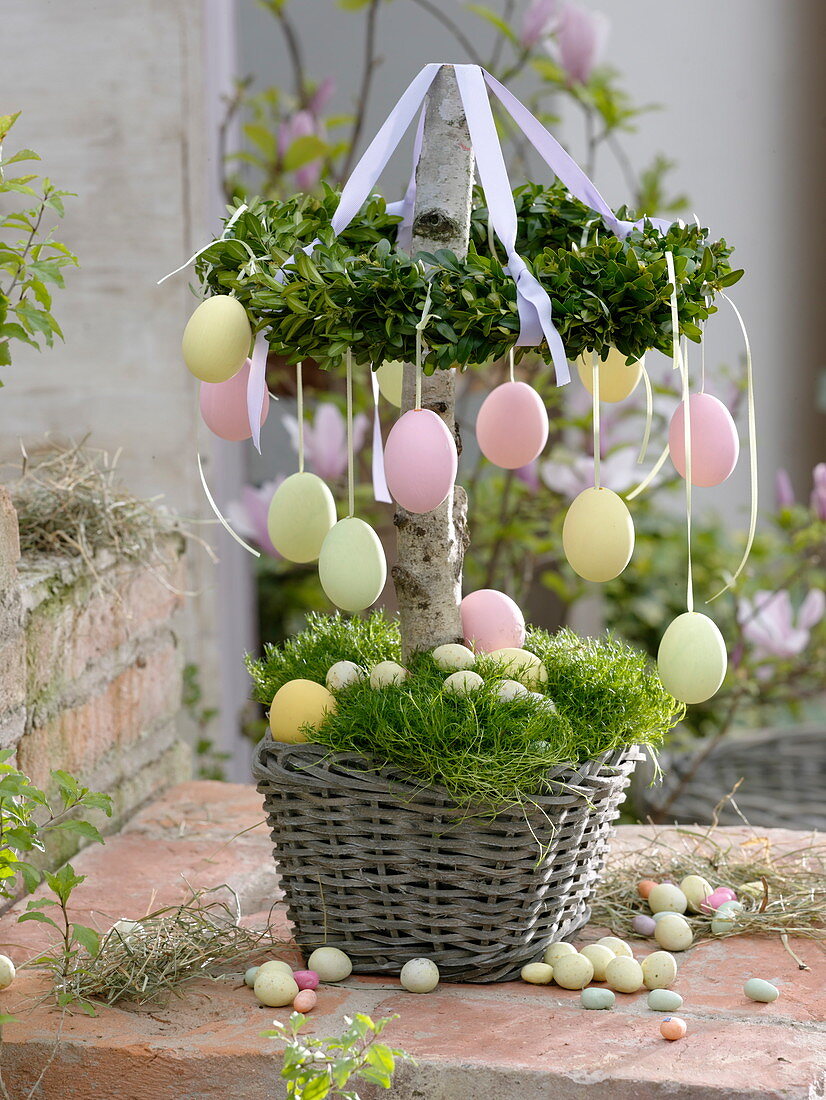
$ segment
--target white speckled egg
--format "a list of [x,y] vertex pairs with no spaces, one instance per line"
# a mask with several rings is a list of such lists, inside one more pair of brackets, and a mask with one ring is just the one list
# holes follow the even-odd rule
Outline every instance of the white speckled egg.
[[494,651],[488,654],[488,658],[494,660],[498,666],[512,678],[519,681],[531,690],[540,684],[547,682],[548,676],[547,671],[538,656],[529,651],[513,647],[506,647]]
[[693,933],[688,922],[684,917],[677,915],[667,915],[656,923],[654,937],[657,943],[667,951],[682,951],[690,947],[693,941]]
[[312,952],[307,962],[307,969],[315,972],[320,981],[327,983],[342,981],[352,973],[352,963],[348,956],[341,950],[333,947],[321,947]]
[[660,883],[653,887],[650,892],[647,900],[652,913],[656,913],[666,910],[680,914],[685,913],[688,903],[686,896],[680,888],[670,883]]
[[291,1004],[299,992],[298,986],[291,974],[278,967],[270,967],[265,963],[259,969],[254,981],[253,990],[256,997],[260,1003],[272,1007],[281,1007]]
[[510,701],[518,697],[530,694],[528,689],[521,683],[515,680],[509,679],[504,679],[496,686],[496,693],[499,698],[504,701]]
[[520,974],[522,980],[531,984],[548,984],[552,981],[553,975],[553,969],[551,965],[542,962],[528,964],[522,967]]
[[459,643],[446,643],[435,648],[431,655],[436,666],[443,671],[454,671],[470,669],[476,664],[476,657],[472,650],[466,646]]
[[564,520],[562,538],[565,555],[573,570],[584,579],[594,582],[606,582],[618,576],[629,563],[634,547],[634,529],[631,515],[624,501],[610,489],[593,487],[582,491],[571,503]]
[[669,624],[661,640],[657,657],[659,675],[666,690],[678,700],[688,704],[700,703],[712,697],[722,685],[727,669],[727,656],[725,642],[716,624],[706,615],[696,612],[687,612],[680,615]]
[[353,661],[343,660],[335,663],[328,669],[325,680],[327,686],[331,691],[342,690],[364,679],[366,675],[365,670]]
[[377,664],[371,669],[369,678],[370,686],[376,690],[393,684],[400,684],[407,678],[408,674],[407,670],[397,663],[392,661],[385,661]]
[[619,992],[632,993],[640,989],[643,985],[643,971],[641,966],[635,959],[624,956],[618,956],[609,962],[605,970],[606,981],[611,988]]
[[677,962],[668,951],[656,951],[645,957],[641,963],[643,974],[644,983],[647,989],[652,990],[656,988],[666,988],[671,985],[677,975]]
[[544,952],[544,962],[549,965],[554,966],[559,958],[565,955],[572,955],[577,954],[577,950],[571,943],[564,941],[560,941],[550,945]]
[[432,960],[425,958],[417,958],[406,961],[400,973],[400,982],[407,991],[414,993],[429,993],[438,985],[440,974],[437,966]]
[[631,947],[624,941],[617,937],[611,936],[601,937],[597,942],[600,945],[608,947],[617,957],[624,957],[633,958],[633,953]]
[[11,959],[5,955],[0,955],[0,989],[5,989],[9,987],[15,979],[16,973],[15,967]]
[[578,952],[571,954],[564,954],[558,957],[553,964],[553,978],[556,983],[563,988],[574,990],[583,989],[594,978],[594,968],[590,959]]
[[252,334],[248,316],[242,304],[232,296],[219,294],[206,299],[195,310],[188,321],[183,335],[182,346],[183,356],[187,367],[194,376],[204,382],[219,383],[227,381],[240,371],[248,356]]
[[329,488],[320,478],[308,471],[288,476],[275,491],[269,507],[267,525],[270,538],[277,552],[288,561],[303,564],[317,560],[326,537],[336,522],[336,512],[335,501]]
[[706,879],[698,875],[688,875],[681,880],[679,887],[686,897],[689,910],[698,914],[702,911],[700,907],[702,901],[712,893],[711,885]]
[[581,949],[580,953],[589,959],[592,963],[594,972],[593,977],[594,981],[604,981],[606,976],[606,967],[611,960],[617,957],[613,950],[603,944],[594,943],[586,945]]
[[478,674],[471,670],[461,670],[453,673],[446,678],[444,682],[444,691],[449,693],[461,695],[468,695],[482,687],[484,683],[483,678]]
[[323,590],[332,603],[344,611],[353,612],[364,610],[378,599],[384,587],[387,574],[386,560],[382,544],[372,527],[358,517],[348,517],[335,524],[324,539],[318,560],[319,576]]

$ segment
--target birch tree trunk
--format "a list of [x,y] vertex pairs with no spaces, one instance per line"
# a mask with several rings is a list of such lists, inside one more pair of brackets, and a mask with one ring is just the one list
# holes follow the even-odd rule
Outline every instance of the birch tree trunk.
[[[398,507],[394,521],[397,528],[398,563],[392,570],[399,606],[404,659],[415,651],[462,640],[460,613],[463,559],[467,543],[467,498],[463,489],[456,485],[444,503],[432,512],[418,516]],[[470,138],[453,67],[445,64],[435,78],[427,99],[422,149],[416,176],[417,184],[411,253],[447,247],[463,260],[468,248],[474,164]],[[422,378],[422,407],[438,413],[456,438],[457,448],[461,454],[461,443],[455,421],[455,371],[437,370],[433,376]],[[415,366],[406,365],[404,375],[402,413],[414,408]]]

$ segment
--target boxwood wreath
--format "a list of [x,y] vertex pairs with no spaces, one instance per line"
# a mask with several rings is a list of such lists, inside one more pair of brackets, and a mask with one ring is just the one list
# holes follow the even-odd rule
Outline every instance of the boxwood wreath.
[[[470,245],[465,262],[446,249],[410,257],[393,245],[399,218],[388,213],[383,198],[372,195],[349,226],[336,237],[329,225],[340,195],[328,186],[321,197],[297,195],[281,203],[252,199],[222,239],[216,240],[198,257],[197,276],[214,293],[231,293],[245,306],[256,333],[264,332],[271,350],[291,363],[310,357],[326,370],[341,367],[349,347],[355,361],[377,367],[386,360],[415,361],[416,330],[430,288],[432,313],[425,332],[424,372],[480,365],[504,356],[512,349],[520,329],[515,287],[491,241],[487,211],[478,187],[474,192]],[[516,248],[550,296],[554,321],[570,359],[592,350],[604,359],[613,346],[632,361],[651,348],[672,355],[671,289],[665,255],[674,253],[680,334],[699,344],[704,321],[715,311],[714,294],[738,281],[744,272],[729,265],[732,248],[724,239],[710,241],[708,228],[676,222],[664,233],[647,221],[623,240],[607,230],[591,209],[575,199],[559,181],[548,187],[530,183],[514,190],[519,229]],[[516,348],[517,361],[526,353],[551,362],[546,343],[535,349]],[[311,258],[301,249],[318,238]],[[636,215],[620,207],[618,217],[633,220]]]
[[[575,764],[632,744],[660,745],[665,733],[681,718],[685,708],[668,694],[642,654],[616,638],[583,638],[566,629],[552,635],[541,629],[529,627],[524,648],[540,657],[549,678],[534,690],[554,703],[555,713],[534,696],[525,695],[506,701],[498,698],[496,687],[511,674],[480,652],[474,667],[485,683],[466,696],[443,691],[446,674],[437,667],[430,653],[417,653],[407,663],[408,679],[375,691],[366,678],[335,692],[336,709],[319,727],[306,727],[307,739],[333,751],[363,753],[365,768],[393,767],[423,785],[444,787],[458,804],[497,810],[548,790],[547,773],[556,764]],[[304,679],[324,684],[327,671],[337,661],[352,661],[366,670],[383,661],[401,661],[401,642],[398,621],[376,611],[364,619],[310,613],[307,628],[279,646],[266,645],[263,658],[246,658],[257,701],[268,707],[277,691],[291,680]]]

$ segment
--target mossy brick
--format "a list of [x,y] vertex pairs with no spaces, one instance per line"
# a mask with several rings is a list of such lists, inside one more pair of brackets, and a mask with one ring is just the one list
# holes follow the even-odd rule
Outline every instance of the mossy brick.
[[0,585],[7,581],[14,572],[17,563],[20,557],[20,551],[18,517],[7,488],[0,486]]
[[22,634],[0,643],[0,715],[16,710],[24,704],[26,696],[26,658],[24,642]]

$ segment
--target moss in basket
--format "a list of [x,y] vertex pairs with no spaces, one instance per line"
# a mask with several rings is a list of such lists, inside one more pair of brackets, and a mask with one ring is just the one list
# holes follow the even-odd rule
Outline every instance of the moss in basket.
[[[665,690],[643,655],[615,639],[582,639],[566,630],[552,636],[542,630],[532,629],[524,646],[541,657],[549,676],[541,691],[555,703],[557,714],[548,711],[536,697],[521,696],[506,702],[497,697],[497,685],[507,674],[481,654],[475,664],[485,683],[467,696],[444,692],[445,673],[437,669],[429,654],[417,654],[408,664],[410,675],[403,683],[374,690],[365,679],[337,693],[337,710],[310,739],[335,751],[357,751],[371,758],[377,766],[390,765],[424,785],[444,786],[459,803],[487,804],[493,808],[516,803],[544,791],[548,768],[561,763],[576,763],[632,743],[657,744],[681,714],[681,708]],[[312,615],[307,629],[280,647],[268,646],[262,660],[247,659],[259,701],[266,705],[285,682],[301,677],[323,683],[327,669],[338,660],[352,660],[368,668],[381,660],[400,660],[398,623],[378,612],[365,619]]]

